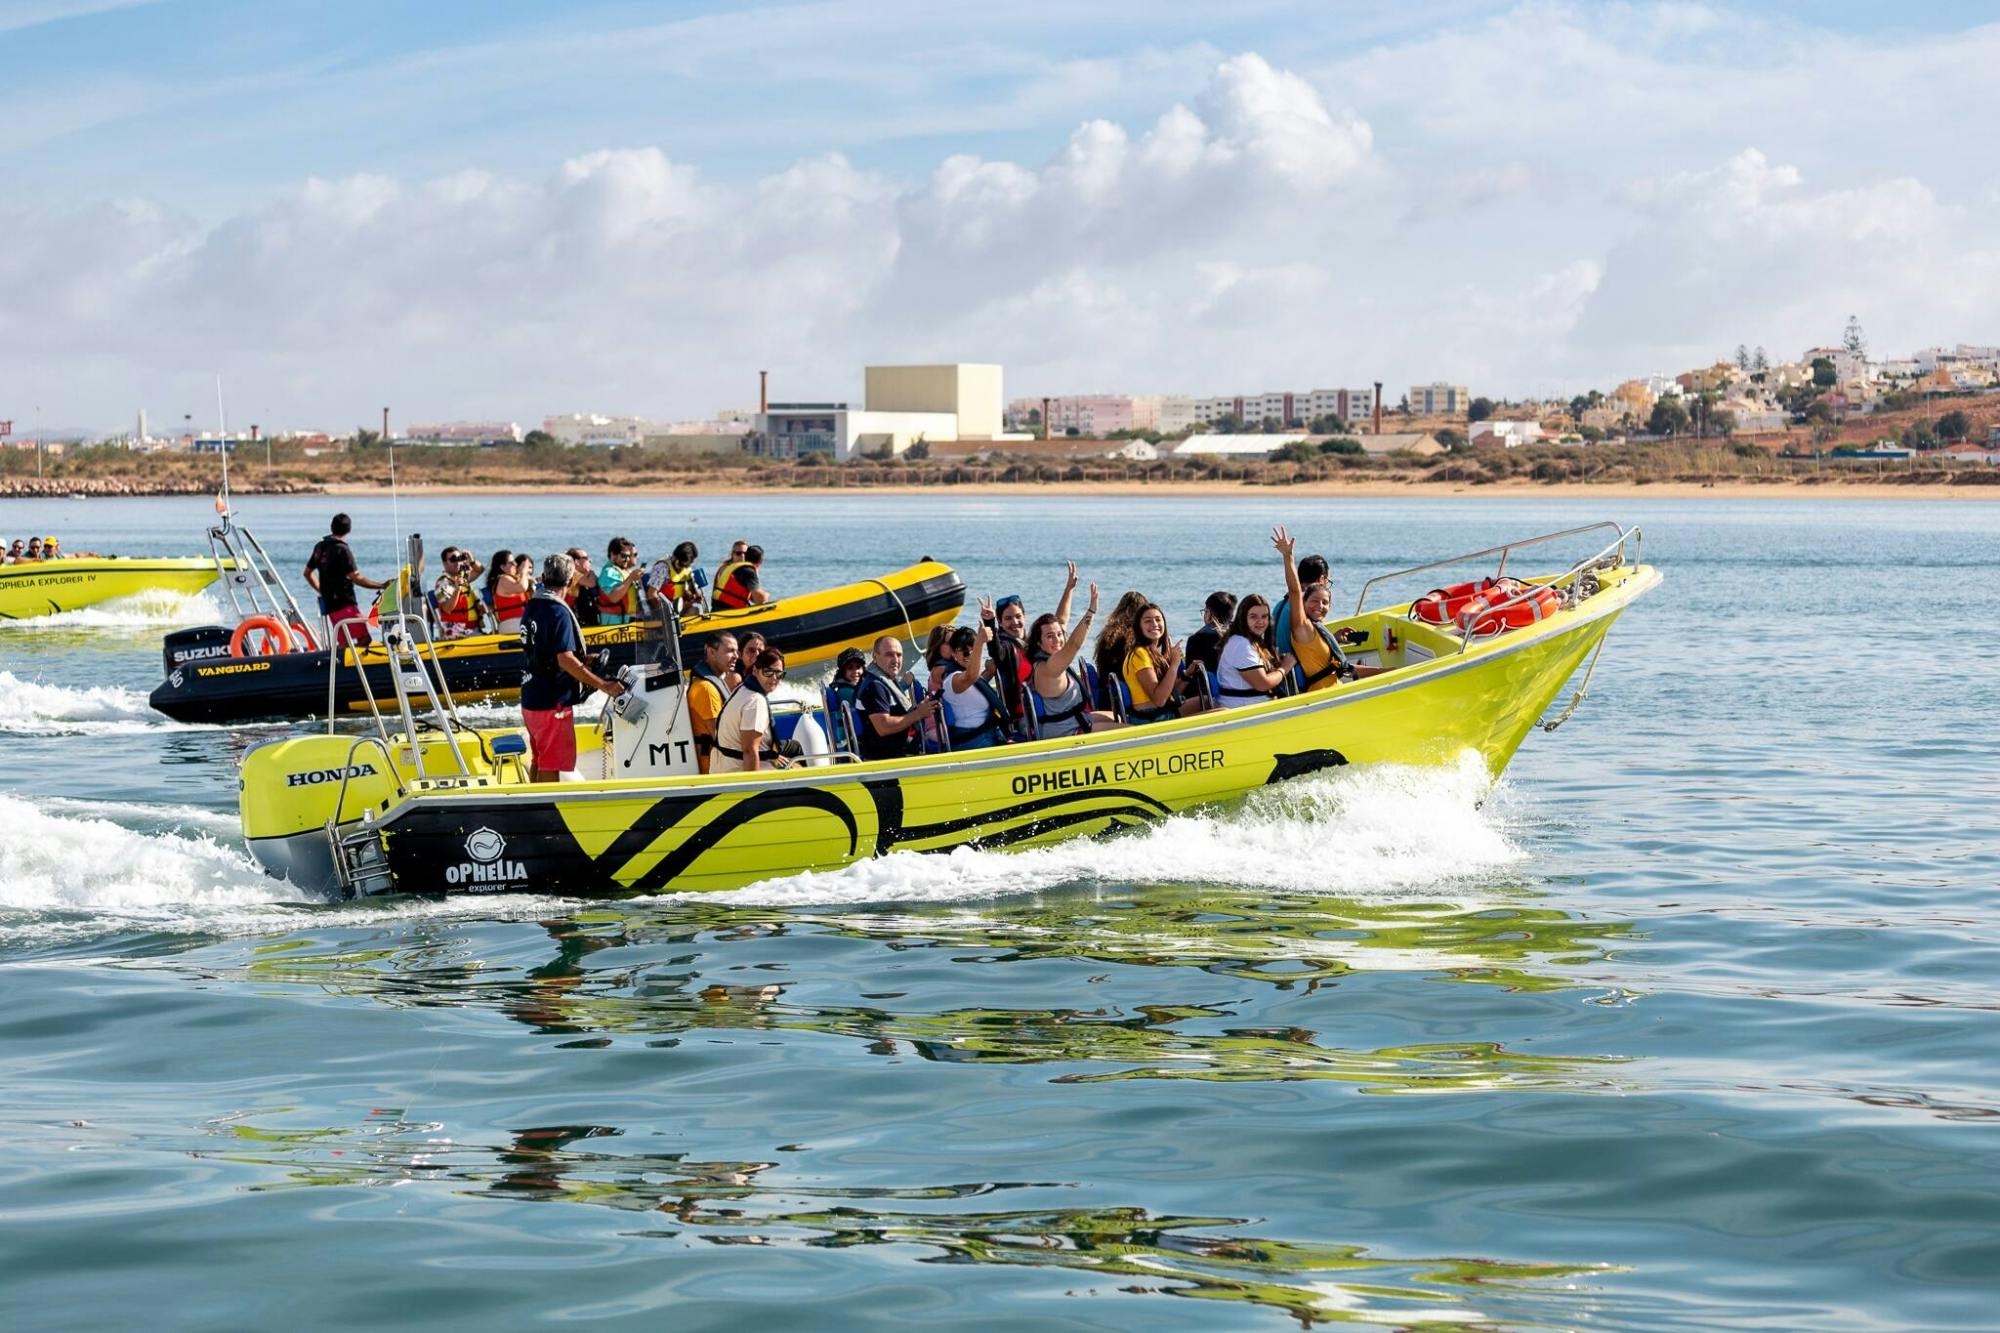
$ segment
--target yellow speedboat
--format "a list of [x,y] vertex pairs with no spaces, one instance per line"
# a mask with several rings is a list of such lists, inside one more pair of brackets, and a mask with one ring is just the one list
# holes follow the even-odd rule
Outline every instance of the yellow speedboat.
[[[1426,623],[1426,598],[1357,613],[1337,623],[1372,647],[1353,656],[1383,672],[1287,698],[1159,723],[968,752],[861,763],[808,741],[805,761],[785,770],[701,777],[675,745],[679,681],[659,677],[638,689],[648,706],[579,729],[579,753],[592,761],[581,782],[527,783],[521,732],[453,727],[448,699],[429,699],[435,731],[419,730],[411,701],[401,701],[402,730],[286,739],[250,750],[241,768],[241,817],[250,848],[268,870],[307,887],[359,892],[537,892],[584,896],[726,890],[768,878],[839,867],[892,850],[943,851],[962,846],[1028,846],[1149,822],[1193,807],[1234,800],[1258,787],[1352,763],[1444,764],[1472,749],[1496,776],[1626,607],[1660,582],[1657,570],[1637,563],[1638,533],[1607,524],[1617,540],[1558,574],[1524,580],[1516,605],[1534,608],[1518,618],[1502,607],[1458,625]],[[836,716],[801,707],[803,732],[840,735]],[[1519,548],[1591,530],[1579,529],[1494,548],[1502,568]]]
[[221,575],[215,560],[203,558],[65,557],[57,559],[0,566],[0,619],[22,619],[62,613],[137,594],[156,591],[190,594],[204,590]]

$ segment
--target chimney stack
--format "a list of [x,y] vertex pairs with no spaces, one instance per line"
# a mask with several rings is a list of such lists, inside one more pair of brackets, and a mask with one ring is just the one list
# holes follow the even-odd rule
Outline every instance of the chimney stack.
[[1383,408],[1382,391],[1383,387],[1382,382],[1376,381],[1374,385],[1374,410],[1373,414],[1374,434],[1378,436],[1382,435]]
[[1046,396],[1042,397],[1041,438],[1046,441],[1051,438],[1050,423],[1050,414],[1052,398]]
[[768,370],[760,370],[759,415],[768,415]]

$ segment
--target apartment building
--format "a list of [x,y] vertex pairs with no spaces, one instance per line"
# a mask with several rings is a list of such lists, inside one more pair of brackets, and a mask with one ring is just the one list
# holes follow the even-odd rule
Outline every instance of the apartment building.
[[1439,382],[1434,384],[1412,386],[1408,392],[1409,409],[1413,414],[1427,416],[1463,415],[1469,408],[1471,397],[1466,386]]

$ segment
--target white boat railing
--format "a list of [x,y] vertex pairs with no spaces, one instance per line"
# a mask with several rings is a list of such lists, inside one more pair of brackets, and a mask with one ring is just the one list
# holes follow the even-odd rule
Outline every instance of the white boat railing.
[[[1569,578],[1573,600],[1581,574],[1589,569],[1619,566],[1627,562],[1626,545],[1631,544],[1630,563],[1641,563],[1642,533],[1638,527],[1627,528],[1609,520],[1518,540],[1483,550],[1462,554],[1376,576],[1362,585],[1354,614],[1360,615],[1367,607],[1370,594],[1379,585],[1414,575],[1498,557],[1493,579],[1505,578],[1508,560],[1516,551],[1586,534],[1608,531],[1616,535],[1608,544],[1572,564],[1548,583],[1557,583]],[[1484,635],[1473,632],[1480,623],[1504,624],[1502,613],[1536,595],[1547,583],[1528,584],[1501,602],[1488,604],[1459,627],[1460,651],[1464,652],[1475,638],[1489,637],[1497,628]]]

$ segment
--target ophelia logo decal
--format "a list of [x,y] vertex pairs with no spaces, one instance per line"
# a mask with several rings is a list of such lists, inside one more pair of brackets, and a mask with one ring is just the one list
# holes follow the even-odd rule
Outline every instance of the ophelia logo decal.
[[474,861],[489,864],[498,860],[504,854],[506,843],[502,835],[489,827],[483,827],[468,835],[465,844],[466,855]]

